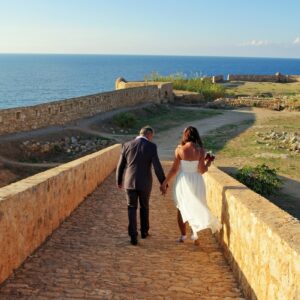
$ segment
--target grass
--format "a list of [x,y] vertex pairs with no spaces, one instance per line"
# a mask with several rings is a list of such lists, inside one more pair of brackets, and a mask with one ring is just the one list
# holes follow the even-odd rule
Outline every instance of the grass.
[[134,110],[130,112],[130,119],[134,118],[135,121],[131,123],[132,126],[125,127],[120,125],[116,120],[120,119],[124,120],[124,115],[129,113],[121,113],[111,120],[110,121],[110,126],[116,131],[125,130],[125,133],[137,133],[142,126],[148,125],[153,126],[156,131],[162,131],[177,126],[186,122],[208,118],[222,113],[216,111],[198,110],[189,110],[166,105],[159,104],[161,105],[152,105],[148,107],[138,110]]
[[258,82],[232,82],[223,86],[227,87],[226,88],[226,93],[234,95],[249,96],[267,96],[265,97],[272,96],[291,96],[300,95],[300,82],[288,83],[280,83]]
[[167,76],[162,76],[157,73],[154,73],[149,76],[145,78],[145,80],[163,82],[172,82],[174,90],[182,90],[200,93],[205,100],[213,100],[225,96],[225,88],[221,85],[212,83],[210,78],[204,78],[196,76],[188,78],[188,77],[181,73],[171,75]]
[[[221,160],[232,161],[232,165],[239,168],[247,164],[248,165],[254,166],[265,163],[270,167],[277,169],[279,174],[288,176],[300,181],[300,154],[293,153],[285,149],[278,149],[275,145],[267,146],[267,143],[258,143],[257,133],[265,134],[272,129],[278,132],[286,131],[287,132],[300,132],[300,120],[299,116],[292,115],[288,118],[276,117],[255,124],[243,132],[241,132],[243,124],[226,126],[220,128],[212,132],[208,135],[204,137],[204,142],[208,150],[211,148],[218,153],[218,158]],[[288,158],[277,158],[264,156],[263,153],[280,154],[285,154]],[[258,155],[262,155],[262,157],[258,157]]]
[[[300,154],[291,152],[286,149],[280,149],[268,146],[264,143],[258,144],[256,141],[258,140],[257,133],[267,133],[272,129],[277,132],[300,132],[300,117],[292,114],[288,117],[275,117],[268,119],[256,120],[252,127],[249,127],[250,124],[230,125],[224,126],[213,131],[204,137],[204,143],[206,148],[217,152],[216,166],[221,166],[224,171],[235,177],[237,170],[245,165],[249,165],[254,167],[261,164],[265,164],[271,168],[276,169],[283,181],[290,180],[300,181]],[[288,194],[288,189],[286,192],[280,191],[274,195],[268,197],[269,200],[296,218],[300,219],[300,207],[299,198]],[[264,153],[279,154],[284,154],[286,158],[275,158],[263,156],[258,158],[257,155],[263,155]]]
[[233,138],[239,134],[247,128],[252,125],[253,121],[245,121],[239,124],[231,124],[220,127],[217,129],[212,131],[208,134],[203,137],[203,141],[206,149],[211,150],[214,152],[218,152],[222,150],[226,145],[228,141],[228,140]]

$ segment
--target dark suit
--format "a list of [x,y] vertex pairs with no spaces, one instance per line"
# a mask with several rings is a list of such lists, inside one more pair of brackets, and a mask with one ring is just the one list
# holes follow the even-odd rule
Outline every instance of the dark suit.
[[123,146],[116,173],[116,177],[117,185],[121,185],[125,188],[128,207],[128,219],[129,217],[128,234],[132,237],[137,236],[137,222],[136,217],[137,213],[138,201],[140,204],[140,223],[142,235],[148,233],[149,227],[149,199],[152,187],[152,175],[151,166],[153,165],[155,173],[160,183],[164,182],[165,176],[158,157],[156,145],[144,138],[140,137],[126,143]]

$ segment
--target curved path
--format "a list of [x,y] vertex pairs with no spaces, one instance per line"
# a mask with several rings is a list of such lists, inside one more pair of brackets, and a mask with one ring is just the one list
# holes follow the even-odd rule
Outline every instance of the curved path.
[[115,177],[113,173],[101,186],[97,188],[42,246],[32,255],[25,262],[0,288],[0,300],[17,299],[166,299],[201,299],[205,300],[238,299],[244,299],[232,273],[224,258],[221,250],[210,231],[203,231],[200,235],[200,246],[194,246],[190,240],[183,244],[177,243],[178,231],[176,221],[176,212],[170,195],[164,198],[160,195],[156,179],[151,199],[150,218],[150,237],[144,240],[139,240],[139,246],[131,246],[127,234],[127,206],[123,192],[115,187]]
[[[200,134],[200,135],[204,135],[210,131],[222,126],[232,124],[238,124],[245,121],[255,121],[255,114],[253,111],[245,109],[239,109],[237,110],[230,110],[224,111],[220,110],[223,114],[218,115],[208,118],[202,119],[198,121],[192,121],[171,129],[162,133],[158,133],[155,137],[155,142],[158,146],[160,158],[164,160],[173,159],[174,155],[174,151],[179,142],[182,135],[183,130],[188,126],[193,126],[197,128]],[[188,109],[198,109],[196,108],[185,108]]]

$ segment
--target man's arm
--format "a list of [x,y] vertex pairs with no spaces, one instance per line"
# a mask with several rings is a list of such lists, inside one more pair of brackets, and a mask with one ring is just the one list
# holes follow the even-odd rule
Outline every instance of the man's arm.
[[121,153],[117,167],[116,172],[116,183],[119,188],[123,187],[122,186],[123,176],[126,164],[125,152],[125,148],[124,145],[123,145]]
[[164,170],[163,169],[161,165],[160,161],[158,157],[157,148],[155,144],[155,149],[153,159],[152,157],[152,162],[154,169],[156,175],[158,179],[161,184],[164,182],[165,178]]

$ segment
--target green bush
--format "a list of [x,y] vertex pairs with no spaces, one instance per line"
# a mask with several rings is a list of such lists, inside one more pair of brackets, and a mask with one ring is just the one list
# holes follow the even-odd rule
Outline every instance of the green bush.
[[162,76],[157,73],[152,73],[149,77],[145,76],[145,80],[164,82],[172,82],[174,89],[181,90],[185,90],[199,93],[203,95],[206,100],[213,100],[225,96],[225,88],[221,85],[213,83],[210,78],[205,78],[196,76],[189,78],[185,75],[181,73],[179,73],[167,76]]
[[118,126],[126,129],[131,128],[136,124],[137,120],[136,116],[132,113],[128,112],[124,112],[117,115],[113,118],[113,123]]
[[272,169],[267,166],[268,165],[262,164],[255,167],[246,166],[238,170],[236,177],[239,181],[257,193],[263,196],[269,196],[277,192],[282,186],[282,181],[278,177],[275,169]]

